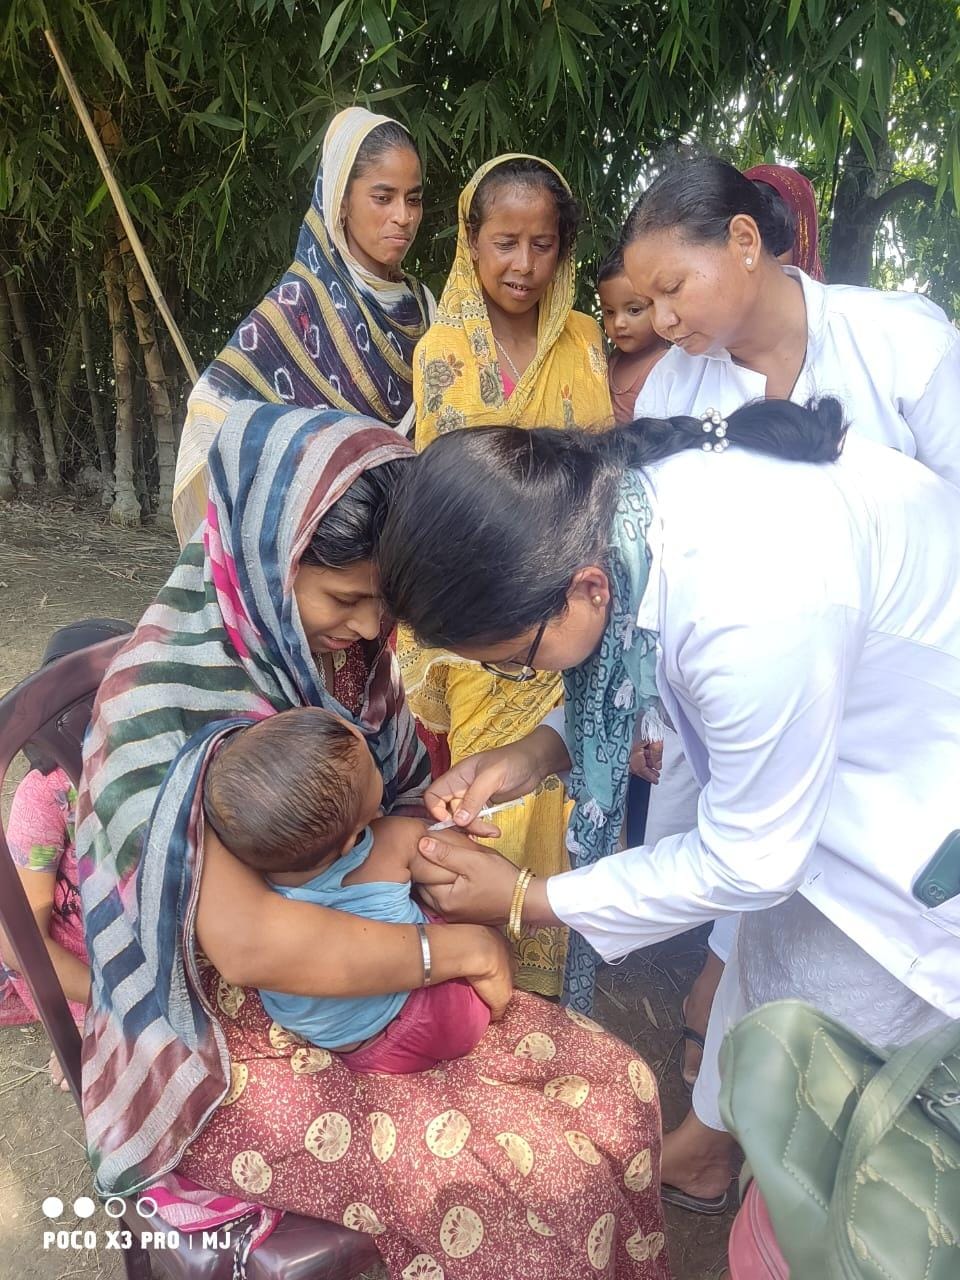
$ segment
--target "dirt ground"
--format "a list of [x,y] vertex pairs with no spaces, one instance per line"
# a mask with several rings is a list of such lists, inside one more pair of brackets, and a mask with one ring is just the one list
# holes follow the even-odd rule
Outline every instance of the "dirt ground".
[[[121,531],[110,528],[101,509],[66,499],[41,505],[0,503],[0,694],[34,669],[51,632],[65,623],[89,616],[110,616],[135,621],[168,574],[177,556],[173,536],[155,529]],[[77,1196],[92,1194],[79,1117],[71,1098],[53,1088],[45,1071],[49,1050],[41,1027],[0,1029],[0,1280],[114,1280],[124,1274],[118,1254],[103,1251],[62,1252],[42,1249],[43,1231],[51,1225],[40,1207],[46,1196],[58,1196],[66,1207],[57,1227],[104,1226],[101,1213],[85,1225],[72,1209]],[[699,936],[689,935],[638,954],[621,966],[603,969],[595,1017],[642,1052],[660,1079],[665,1129],[680,1122],[690,1099],[679,1078],[677,1051],[680,999],[700,965],[704,947]],[[712,1280],[723,1267],[729,1218],[708,1219],[668,1209],[668,1235],[676,1280]],[[11,789],[7,784],[4,797],[6,814]]]

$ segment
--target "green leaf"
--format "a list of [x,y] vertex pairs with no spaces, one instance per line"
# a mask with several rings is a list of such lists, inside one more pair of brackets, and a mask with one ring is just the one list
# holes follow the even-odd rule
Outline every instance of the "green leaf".
[[128,87],[132,87],[128,71],[124,62],[112,39],[100,22],[93,8],[88,4],[83,7],[84,21],[102,62],[112,77],[115,72]]
[[364,60],[364,66],[369,66],[376,62],[390,52],[396,46],[396,41],[391,41],[377,49]]
[[148,48],[144,54],[144,73],[146,83],[164,114],[168,115],[173,106],[173,99],[160,73],[156,58]]
[[326,131],[326,125],[315,132],[297,154],[289,167],[291,173],[296,172],[310,156],[315,156],[319,149]]
[[149,34],[152,42],[158,43],[164,31],[167,12],[167,0],[151,0],[151,10]]
[[333,44],[339,30],[341,19],[353,0],[341,0],[331,14],[325,25],[317,57],[322,59]]
[[603,33],[597,25],[581,11],[574,7],[566,5],[557,9],[557,18],[562,25],[589,36],[602,37]]
[[418,87],[416,84],[404,84],[367,93],[361,95],[367,103],[373,103],[395,98],[401,96]]
[[799,16],[803,0],[789,0],[786,27],[786,31],[788,36],[793,29]]
[[148,202],[158,208],[162,208],[162,204],[160,199],[156,192],[150,184],[144,182],[137,185],[136,190],[144,195]]
[[91,197],[85,209],[85,215],[88,216],[98,208],[107,194],[108,189],[105,181],[100,183],[93,195]]
[[392,33],[388,22],[378,4],[374,2],[364,4],[362,14],[364,27],[374,46],[378,49],[390,48],[396,42]]
[[211,111],[193,112],[196,119],[213,127],[234,132],[242,132],[244,127],[242,121],[234,117]]
[[219,250],[229,214],[230,208],[229,194],[225,191],[221,204],[216,226],[214,243],[217,250]]
[[565,72],[570,79],[579,98],[583,101],[584,97],[583,79],[575,46],[573,40],[564,32],[563,28],[559,26],[558,31],[560,49]]

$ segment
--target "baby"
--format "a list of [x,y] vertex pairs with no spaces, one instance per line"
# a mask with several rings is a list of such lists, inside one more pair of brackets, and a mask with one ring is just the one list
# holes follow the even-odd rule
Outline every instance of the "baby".
[[[203,789],[204,817],[232,855],[263,875],[273,889],[284,896],[390,923],[417,924],[429,920],[411,896],[412,879],[432,869],[416,850],[426,824],[416,819],[379,816],[383,793],[382,779],[361,732],[322,708],[306,707],[280,713],[229,735],[215,753],[206,770]],[[310,997],[260,990],[264,1010],[279,1024],[316,1045],[337,1051],[352,1071],[407,1073],[430,1069],[442,1060],[464,1056],[477,1045],[489,1023],[489,1010],[466,980],[454,980],[408,992],[364,997]]]
[[616,423],[625,423],[634,421],[636,399],[651,369],[669,348],[669,344],[655,332],[648,302],[636,296],[626,273],[621,252],[617,249],[603,260],[598,268],[597,285],[605,334],[616,348],[608,363],[608,376]]

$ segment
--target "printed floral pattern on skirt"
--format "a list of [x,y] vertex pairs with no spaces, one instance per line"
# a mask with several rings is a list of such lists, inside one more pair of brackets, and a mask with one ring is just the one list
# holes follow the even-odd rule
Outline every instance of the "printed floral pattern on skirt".
[[539,1280],[670,1280],[659,1191],[660,1117],[655,1079],[644,1061],[589,1019],[520,993],[470,1056],[413,1076],[352,1075],[332,1053],[306,1044],[267,1019],[256,991],[229,986],[212,970],[205,971],[207,991],[227,1038],[232,1064],[232,1089],[180,1162],[179,1172],[211,1188],[303,1214],[333,1220],[374,1235],[391,1277],[401,1280],[489,1280],[493,1277],[535,1276]]

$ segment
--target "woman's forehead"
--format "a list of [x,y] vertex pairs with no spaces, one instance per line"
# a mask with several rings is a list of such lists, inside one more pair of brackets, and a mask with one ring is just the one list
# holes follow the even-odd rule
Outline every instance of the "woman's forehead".
[[555,200],[548,190],[520,185],[505,185],[494,190],[488,199],[482,229],[489,231],[540,234],[556,234],[559,218]]

